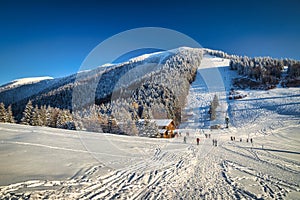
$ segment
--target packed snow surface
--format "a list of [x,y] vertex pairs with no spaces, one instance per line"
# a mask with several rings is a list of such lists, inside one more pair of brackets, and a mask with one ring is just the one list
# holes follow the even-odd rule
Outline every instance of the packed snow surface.
[[[181,135],[172,139],[161,139],[121,136],[116,135],[65,130],[9,124],[0,124],[0,199],[8,198],[27,199],[49,198],[56,199],[207,199],[299,199],[300,193],[300,143],[299,130],[300,111],[299,107],[300,97],[300,88],[280,88],[268,91],[239,91],[248,94],[246,98],[238,100],[228,100],[228,95],[231,85],[230,79],[237,75],[228,69],[228,60],[219,58],[205,57],[199,67],[197,77],[191,87],[186,108],[184,114],[185,121],[180,127]],[[208,106],[214,95],[219,96],[218,118],[212,122],[208,120]],[[225,128],[224,121],[225,115],[230,118],[229,129]],[[220,129],[212,130],[208,127],[217,124],[221,125]],[[182,139],[189,131],[186,144]],[[210,82],[212,74],[217,84]],[[217,146],[212,145],[212,139],[217,140]],[[200,138],[200,144],[196,145],[196,138]],[[252,137],[253,143],[249,142]]]

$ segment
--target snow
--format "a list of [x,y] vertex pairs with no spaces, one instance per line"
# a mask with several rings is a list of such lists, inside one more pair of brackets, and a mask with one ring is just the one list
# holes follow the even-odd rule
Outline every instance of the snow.
[[[161,139],[93,133],[81,131],[72,131],[42,127],[35,127],[11,124],[0,124],[0,199],[11,198],[25,199],[29,197],[33,199],[43,198],[62,199],[224,199],[299,199],[300,193],[300,139],[299,135],[300,97],[300,88],[280,88],[268,91],[260,91],[250,90],[241,92],[247,94],[246,98],[238,100],[228,100],[228,93],[231,87],[231,78],[237,76],[235,71],[228,70],[228,59],[205,56],[199,67],[196,80],[192,84],[183,116],[186,122],[179,127],[182,135],[172,139]],[[207,112],[209,103],[215,94],[219,97],[218,118],[214,121],[209,121]],[[228,115],[230,119],[229,128],[224,128],[224,118]],[[209,126],[220,123],[221,129],[210,130]],[[184,132],[189,132],[187,143],[183,143]],[[218,146],[212,146],[212,139],[217,139]],[[196,146],[196,138],[200,138],[200,144]],[[253,138],[253,143],[247,142],[247,138]],[[212,138],[206,138],[204,134],[210,134]],[[230,140],[231,135],[235,137],[235,141]]]
[[165,52],[155,52],[153,53],[145,54],[138,56],[134,58],[129,59],[129,62],[134,62],[143,61],[151,57],[157,56],[158,57],[162,55],[160,54],[165,54]]
[[[186,122],[182,123],[180,127],[187,129],[194,128],[192,129],[203,128],[209,128],[211,125],[223,123],[228,107],[227,97],[227,93],[231,87],[231,79],[237,75],[235,71],[229,70],[229,59],[225,59],[213,57],[205,55],[202,60],[197,72],[196,80],[191,84],[190,90],[189,94],[187,98],[187,105],[184,111],[183,118],[186,118],[186,116],[190,116]],[[211,122],[208,114],[210,102],[213,99],[214,95],[217,95],[220,105],[217,110],[219,114],[217,119],[215,121]]]
[[11,88],[23,85],[36,83],[42,81],[42,80],[46,80],[53,79],[53,77],[45,76],[43,77],[33,77],[25,78],[17,79],[5,85],[5,87],[7,87]]
[[[151,121],[151,119],[148,121],[156,123],[157,126],[160,127],[164,127],[170,125],[170,123],[174,120],[168,119],[152,119]],[[139,122],[143,122],[145,121],[144,119],[140,119]]]
[[[0,198],[9,197],[19,194],[23,197],[30,194],[31,198],[39,196],[43,197],[85,199],[114,198],[118,197],[167,199],[180,198],[187,199],[248,198],[284,198],[288,199],[289,195],[298,196],[300,189],[299,185],[300,155],[298,130],[300,124],[288,122],[287,126],[274,130],[268,135],[257,135],[254,139],[254,144],[229,141],[229,135],[225,130],[211,131],[212,137],[218,140],[219,147],[212,147],[210,139],[206,139],[202,133],[191,133],[187,138],[187,144],[183,144],[183,136],[169,140],[122,136],[55,129],[48,128],[6,124],[0,124],[0,155],[1,159],[0,168]],[[200,145],[196,146],[196,137],[200,137]],[[235,133],[238,137],[246,137],[245,133],[241,134]]]
[[133,62],[144,61],[149,59],[156,58],[162,59],[162,58],[167,56],[171,54],[171,53],[175,54],[179,52],[179,51],[186,50],[192,50],[192,48],[186,47],[179,47],[181,48],[177,48],[169,50],[158,52],[157,52],[146,54],[141,55],[134,58],[129,59],[129,62]]

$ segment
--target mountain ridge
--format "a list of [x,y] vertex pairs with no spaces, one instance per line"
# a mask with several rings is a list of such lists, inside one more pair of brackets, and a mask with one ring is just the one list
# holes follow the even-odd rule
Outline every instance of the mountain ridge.
[[[166,118],[173,119],[176,125],[181,124],[181,112],[185,105],[190,86],[195,79],[197,69],[200,65],[203,55],[206,54],[230,60],[230,70],[237,71],[240,77],[236,81],[246,80],[242,89],[253,87],[249,84],[253,82],[260,87],[254,89],[267,89],[272,88],[274,84],[284,83],[299,78],[292,76],[297,75],[299,68],[299,61],[289,60],[280,60],[269,58],[253,58],[243,57],[226,54],[225,52],[207,49],[201,49],[185,47],[181,47],[173,50],[142,55],[128,60],[126,62],[114,64],[106,64],[90,70],[81,71],[77,73],[61,78],[40,81],[36,83],[22,85],[16,88],[10,90],[0,91],[0,101],[7,105],[12,105],[12,109],[18,122],[21,120],[26,105],[30,99],[33,105],[38,107],[47,106],[55,107],[61,109],[66,109],[72,112],[75,118],[79,119],[78,127],[83,127],[83,124],[91,124],[90,121],[101,121],[102,128],[92,128],[92,130],[107,131],[111,131],[108,126],[111,116],[118,121],[126,119],[127,124],[131,124],[138,119],[157,118]],[[281,69],[286,65],[290,69],[284,77],[281,76]],[[84,121],[85,117],[90,122]],[[119,129],[114,133],[120,133]]]

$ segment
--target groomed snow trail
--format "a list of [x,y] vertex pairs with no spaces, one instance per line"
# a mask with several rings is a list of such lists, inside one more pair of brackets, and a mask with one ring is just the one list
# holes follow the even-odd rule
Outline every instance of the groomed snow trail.
[[188,136],[188,144],[183,144],[180,137],[162,145],[158,143],[150,150],[152,156],[139,162],[137,162],[116,170],[112,169],[107,173],[100,172],[103,165],[95,165],[80,171],[68,180],[31,180],[0,187],[0,199],[12,199],[13,197],[21,199],[26,199],[30,197],[32,199],[44,198],[57,199],[244,199],[288,199],[288,195],[293,194],[299,194],[299,173],[300,165],[299,161],[284,157],[283,161],[279,160],[277,155],[269,151],[264,151],[259,148],[259,144],[254,145],[254,149],[247,143],[234,142],[227,140],[223,134],[218,137],[219,146],[212,146],[211,139],[206,139],[201,135],[196,135],[201,138],[200,145],[195,145],[195,136]]

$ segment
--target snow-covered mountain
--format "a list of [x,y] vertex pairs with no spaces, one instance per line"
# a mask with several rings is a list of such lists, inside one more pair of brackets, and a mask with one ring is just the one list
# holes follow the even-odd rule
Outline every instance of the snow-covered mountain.
[[15,87],[19,87],[20,86],[30,84],[37,83],[41,81],[46,80],[53,79],[53,77],[45,76],[43,77],[37,77],[23,78],[14,80],[4,85],[0,86],[0,91],[3,90],[7,89],[11,89]]
[[[182,49],[175,53],[165,53],[142,56],[124,63],[102,67],[105,71],[99,68],[60,79],[49,80],[48,88],[31,96],[35,102],[59,99],[59,95],[66,97],[66,102],[60,101],[65,107],[72,90],[79,85],[85,90],[91,89],[86,86],[97,80],[96,98],[104,103],[97,106],[91,106],[81,111],[81,118],[86,120],[84,126],[95,120],[96,124],[106,121],[105,114],[110,112],[110,116],[134,119],[136,112],[130,101],[134,100],[138,112],[141,105],[147,109],[155,107],[159,110],[167,109],[167,118],[177,111],[169,108],[182,108],[182,122],[178,130],[181,134],[172,139],[132,137],[102,133],[102,134],[80,131],[61,130],[43,127],[0,123],[0,199],[35,199],[44,197],[52,199],[223,199],[299,199],[300,192],[299,159],[300,152],[299,145],[300,87],[280,87],[270,90],[250,88],[245,82],[246,89],[234,86],[233,79],[246,78],[259,84],[261,80],[246,76],[252,69],[246,64],[254,61],[258,63],[265,62],[278,63],[274,60],[238,58],[218,51],[206,51],[203,56],[197,49]],[[215,119],[211,120],[209,113],[211,102],[216,96],[218,100]],[[41,86],[42,81],[35,84],[21,86],[26,90]],[[105,97],[114,89],[118,93],[109,97],[110,101],[105,103]],[[135,128],[122,126],[134,135]],[[225,117],[229,117],[229,128],[225,128]],[[290,65],[293,73],[297,72],[297,65]],[[177,103],[182,99],[186,100],[184,106]],[[148,63],[163,63],[154,67]],[[130,119],[121,125],[130,125]],[[196,143],[196,138],[200,138],[200,144]],[[143,78],[137,80],[134,75]],[[165,75],[177,77],[172,79]],[[261,66],[261,70],[268,70]]]
[[[83,102],[81,102],[82,106],[86,106],[95,102],[98,104],[108,101],[114,91],[121,89],[123,85],[117,84],[122,76],[127,85],[144,79],[148,79],[156,73],[163,74],[159,73],[163,66],[167,70],[171,68],[178,72],[187,67],[186,73],[190,73],[188,68],[195,66],[193,63],[201,60],[201,50],[184,47],[174,50],[150,54],[134,58],[124,63],[104,65],[92,70],[84,71],[62,78],[49,79],[29,84],[24,84],[17,87],[3,87],[0,91],[0,102],[2,102],[6,105],[12,104],[13,110],[19,120],[26,104],[30,99],[34,104],[43,105],[48,105],[55,107],[72,110],[72,100],[73,90],[79,90],[83,92],[89,91],[92,87],[96,87],[94,99],[90,99],[88,103],[81,97]],[[190,61],[191,65],[181,68],[174,68],[177,61],[179,66],[183,65]],[[186,77],[188,81],[192,81],[191,77]],[[128,75],[124,77],[125,73]],[[163,78],[167,81],[166,77]],[[128,72],[132,70],[129,74]]]
[[[143,109],[144,115],[148,116],[154,113],[149,113],[148,109],[163,110],[163,112],[155,112],[153,117],[173,118],[178,124],[181,119],[181,111],[184,107],[188,93],[190,85],[195,80],[197,73],[197,69],[200,65],[202,58],[202,54],[214,56],[222,62],[227,59],[228,63],[224,65],[222,69],[233,70],[232,72],[237,72],[235,76],[227,77],[223,77],[223,80],[218,80],[223,83],[228,82],[226,88],[228,94],[230,89],[242,85],[242,89],[249,88],[263,89],[276,87],[283,83],[287,84],[297,84],[299,77],[296,76],[300,68],[299,61],[288,60],[288,59],[281,60],[269,58],[252,58],[229,55],[223,52],[207,49],[196,49],[185,47],[174,49],[174,50],[142,55],[131,59],[123,63],[102,65],[92,70],[82,71],[76,74],[61,78],[57,78],[51,79],[50,77],[21,79],[10,83],[0,87],[0,102],[2,102],[7,106],[12,104],[13,112],[18,120],[20,120],[26,103],[30,100],[36,105],[40,106],[45,105],[64,109],[75,110],[74,105],[80,108],[88,109],[94,102],[98,105],[105,104],[101,109],[97,108],[102,114],[123,113],[116,110],[112,111],[112,105],[124,107],[128,110],[132,110],[131,105],[137,102]],[[130,112],[120,118],[127,118],[131,115],[136,119],[142,117],[140,111]],[[204,80],[204,88],[209,86],[209,82],[217,80],[214,78]],[[90,117],[83,113],[92,113],[89,111],[83,111],[80,116]],[[122,100],[122,104],[118,99],[120,96]],[[287,67],[287,71],[280,70]],[[90,96],[86,93],[94,93]],[[282,77],[281,73],[286,73]],[[207,68],[211,67],[207,64]]]

